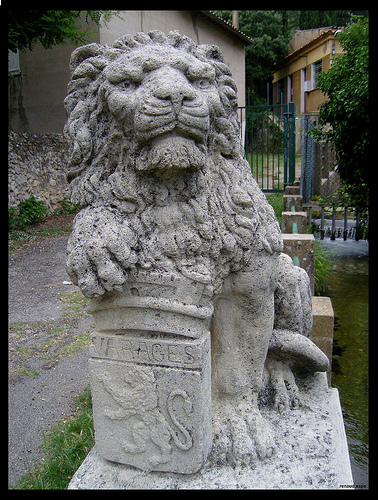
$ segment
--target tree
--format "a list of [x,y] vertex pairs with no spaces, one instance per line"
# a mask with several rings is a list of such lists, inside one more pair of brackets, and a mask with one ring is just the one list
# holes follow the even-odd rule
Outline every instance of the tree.
[[298,29],[302,30],[316,28],[331,26],[336,27],[345,26],[351,22],[351,15],[359,15],[368,16],[368,11],[348,10],[333,10],[329,11],[323,10],[304,10],[300,11],[299,20],[299,25]]
[[328,100],[319,106],[319,123],[323,126],[331,124],[329,131],[324,128],[313,133],[318,138],[324,138],[332,142],[336,151],[339,176],[345,183],[345,188],[350,197],[352,205],[366,212],[368,205],[369,177],[369,36],[369,22],[367,18],[353,16],[351,25],[340,34],[340,43],[345,52],[337,58],[328,72],[320,76],[318,82],[320,90],[328,96]]
[[46,50],[55,45],[62,45],[70,41],[75,44],[81,44],[89,42],[87,37],[95,35],[88,28],[80,25],[77,21],[83,12],[86,12],[85,19],[86,24],[91,20],[100,25],[101,18],[106,25],[112,15],[120,17],[117,11],[83,11],[53,10],[14,10],[10,9],[8,12],[8,49],[14,52],[18,49],[23,50],[27,49],[32,50],[38,40]]
[[[290,36],[288,27],[289,25],[289,17],[281,14],[286,11],[241,10],[239,13],[239,29],[254,40],[254,43],[246,47],[246,86],[252,94],[250,104],[261,104],[266,102],[266,83],[272,81],[272,77],[271,68],[273,64],[281,61],[286,56],[286,45]],[[221,17],[232,24],[232,11],[214,11]]]

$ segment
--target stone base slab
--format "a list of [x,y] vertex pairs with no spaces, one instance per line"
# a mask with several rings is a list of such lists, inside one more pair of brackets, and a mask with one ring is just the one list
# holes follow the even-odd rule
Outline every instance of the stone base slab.
[[280,414],[267,408],[262,408],[261,412],[275,430],[277,450],[272,457],[262,461],[257,460],[251,467],[237,467],[217,465],[217,458],[211,455],[201,470],[194,474],[184,474],[160,472],[146,472],[136,468],[106,461],[99,456],[94,447],[77,471],[69,484],[68,489],[337,489],[353,485],[353,481],[341,408],[337,389],[327,387],[327,378],[325,373],[317,373],[298,382],[303,406]]

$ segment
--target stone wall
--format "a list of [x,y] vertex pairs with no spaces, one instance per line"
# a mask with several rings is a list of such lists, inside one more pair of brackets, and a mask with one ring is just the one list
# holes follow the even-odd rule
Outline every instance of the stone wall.
[[64,197],[69,195],[69,186],[66,180],[66,168],[68,161],[68,146],[62,134],[39,134],[10,132],[8,138],[8,206],[14,206],[33,195],[47,204],[49,211],[53,211]]

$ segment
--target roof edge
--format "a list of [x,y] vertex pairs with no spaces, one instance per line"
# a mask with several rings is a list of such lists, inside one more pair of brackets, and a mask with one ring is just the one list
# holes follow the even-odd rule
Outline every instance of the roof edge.
[[274,72],[280,69],[290,62],[302,56],[308,50],[313,46],[315,46],[323,40],[331,35],[334,35],[339,28],[332,28],[322,33],[317,37],[311,40],[291,53],[286,56],[282,62],[278,64],[273,66],[272,71]]
[[255,44],[256,42],[251,38],[247,35],[216,14],[210,10],[198,10],[202,15],[215,22],[226,30],[230,32],[237,37],[247,44]]

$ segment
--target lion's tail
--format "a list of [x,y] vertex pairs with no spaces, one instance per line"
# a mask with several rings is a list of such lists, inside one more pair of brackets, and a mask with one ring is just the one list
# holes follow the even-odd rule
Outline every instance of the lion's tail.
[[167,407],[170,417],[177,428],[184,436],[186,440],[181,441],[176,430],[171,429],[171,434],[174,441],[177,447],[181,449],[186,451],[190,449],[193,445],[193,440],[190,434],[177,419],[174,412],[173,407],[173,401],[175,397],[180,396],[184,400],[183,407],[186,413],[190,413],[192,410],[192,404],[188,395],[185,391],[181,390],[175,390],[170,393],[168,397],[167,403]]

